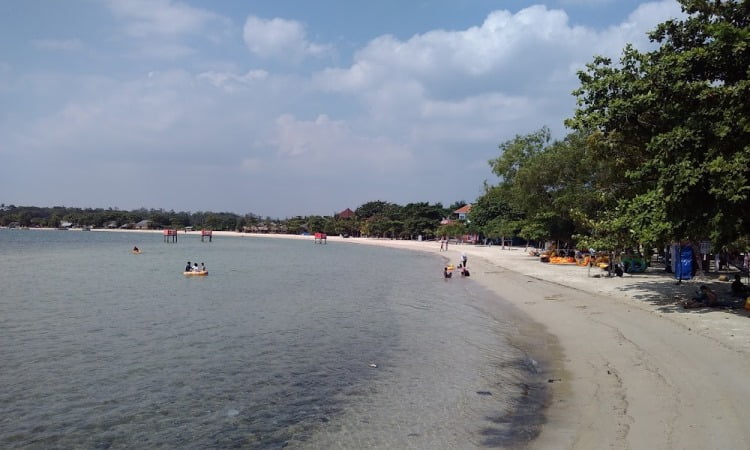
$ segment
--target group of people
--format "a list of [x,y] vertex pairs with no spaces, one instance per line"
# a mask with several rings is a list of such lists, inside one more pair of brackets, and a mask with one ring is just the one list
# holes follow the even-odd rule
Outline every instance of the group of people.
[[[467,257],[465,253],[462,253],[461,257],[461,261],[457,267],[462,277],[466,277],[471,276],[467,268]],[[448,265],[444,267],[443,275],[445,279],[452,278],[453,273],[449,270]]]
[[[683,303],[683,308],[714,307],[726,306],[726,304],[720,301],[717,293],[705,285],[701,285],[695,296],[689,301]],[[740,274],[735,274],[734,280],[731,286],[731,293],[733,297],[737,297],[744,298],[750,296],[750,289],[742,283]]]
[[200,267],[197,262],[192,264],[188,260],[185,270],[185,272],[204,272],[208,271],[204,263],[200,263]]

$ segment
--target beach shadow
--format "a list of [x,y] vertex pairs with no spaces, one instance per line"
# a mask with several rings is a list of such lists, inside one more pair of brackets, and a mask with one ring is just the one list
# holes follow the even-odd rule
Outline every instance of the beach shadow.
[[[632,298],[656,306],[658,311],[662,313],[700,313],[723,312],[748,317],[750,313],[744,309],[745,299],[731,296],[731,283],[724,281],[720,281],[713,274],[679,283],[672,274],[658,268],[649,268],[646,272],[635,274],[625,274],[628,280],[627,284],[618,289],[626,293]],[[705,285],[717,293],[721,306],[715,307],[706,307],[685,309],[682,305],[685,301],[691,300],[695,295],[700,285]]]

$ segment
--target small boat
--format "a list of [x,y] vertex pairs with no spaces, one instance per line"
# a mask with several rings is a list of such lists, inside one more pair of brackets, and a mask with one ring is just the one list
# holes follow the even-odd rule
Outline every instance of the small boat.
[[208,275],[208,271],[201,271],[197,272],[191,271],[187,271],[182,273],[186,276],[206,276]]
[[134,254],[140,254],[143,252],[140,250],[132,250],[130,251]]

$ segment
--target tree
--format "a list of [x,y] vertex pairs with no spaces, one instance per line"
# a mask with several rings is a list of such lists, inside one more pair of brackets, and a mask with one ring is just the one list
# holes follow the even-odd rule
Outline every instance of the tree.
[[363,219],[367,219],[371,217],[379,215],[389,217],[393,215],[398,206],[388,202],[382,201],[372,201],[364,204],[357,208],[355,212],[356,216]]
[[[569,241],[585,223],[579,219],[594,213],[600,204],[594,200],[596,187],[594,176],[595,170],[586,163],[589,142],[575,132],[561,141],[550,142],[550,132],[545,126],[538,131],[525,135],[520,135],[500,145],[501,154],[498,158],[488,161],[494,173],[503,179],[498,186],[486,192],[485,197],[479,204],[477,215],[483,223],[492,224],[491,229],[496,235],[501,228],[505,233],[512,229],[538,231],[541,227],[545,232],[543,237]],[[488,205],[494,202],[494,208],[505,207],[505,212],[497,211],[499,215],[487,214]],[[496,221],[497,217],[502,217],[503,221]],[[504,207],[498,202],[505,202]]]
[[433,205],[426,202],[410,203],[401,208],[401,215],[403,219],[403,231],[406,238],[413,239],[420,235],[429,238],[434,237],[435,231],[445,214],[445,210],[439,202]]
[[579,76],[581,87],[575,91],[579,105],[575,116],[566,123],[577,130],[596,130],[602,138],[598,160],[608,160],[622,172],[622,182],[613,189],[621,200],[617,208],[613,208],[607,224],[612,229],[628,228],[629,234],[639,240],[652,243],[683,238],[709,238],[720,247],[750,232],[750,81],[750,1],[730,1],[680,0],[687,18],[661,23],[648,37],[660,47],[643,54],[630,46],[626,47],[617,67],[608,58],[596,57]]
[[471,223],[481,228],[486,226],[492,221],[499,217],[518,219],[520,214],[512,209],[505,195],[505,191],[500,186],[491,186],[485,183],[484,188],[484,193],[473,203],[469,216]]

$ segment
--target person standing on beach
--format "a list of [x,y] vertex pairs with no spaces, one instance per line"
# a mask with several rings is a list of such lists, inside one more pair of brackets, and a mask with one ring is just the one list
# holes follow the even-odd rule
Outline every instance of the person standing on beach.
[[463,267],[466,267],[467,263],[467,257],[465,253],[466,252],[462,252],[461,257],[461,263]]
[[445,239],[441,238],[440,243],[440,250],[441,252],[444,251],[445,243],[444,245],[444,240]]

